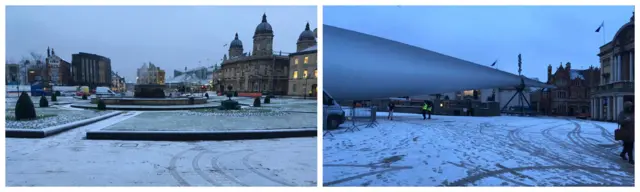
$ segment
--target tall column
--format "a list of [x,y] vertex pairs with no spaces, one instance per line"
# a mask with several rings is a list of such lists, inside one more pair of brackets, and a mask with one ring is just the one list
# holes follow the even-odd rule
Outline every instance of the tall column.
[[614,113],[616,114],[613,114],[617,116],[619,113],[620,112],[624,110],[624,96],[620,95],[621,96],[618,96],[619,103],[618,105],[619,109],[618,107],[618,112]]
[[607,106],[606,112],[606,116],[605,120],[610,120],[611,118],[611,108],[612,104],[610,95],[605,97]]
[[594,119],[599,119],[598,103],[598,99],[600,98],[596,97],[595,96],[594,101],[595,105],[594,106],[595,113],[593,114],[595,114]]
[[[599,85],[604,85],[605,81],[604,82],[604,78],[600,78],[601,79]],[[600,77],[602,77],[602,76],[604,72],[604,70],[602,69],[600,69],[600,75],[599,73]],[[604,64],[604,61],[601,61],[601,63]],[[600,65],[602,66],[604,65]]]
[[604,120],[605,119],[604,112],[604,101],[605,103],[604,97],[599,97],[598,101],[599,107],[598,105],[599,117],[600,120]]
[[634,78],[633,76],[634,70],[633,72],[634,68],[634,51],[630,51],[629,53],[630,57],[629,64],[629,78],[630,76],[629,80],[633,82],[634,82]]
[[616,111],[618,111],[618,100],[617,96],[612,96],[612,98],[614,105],[612,106],[615,106],[611,109],[613,109],[611,115],[612,115],[612,119],[615,120],[617,120],[617,118],[615,114],[616,114]]
[[621,81],[622,79],[622,54],[619,54],[617,58],[618,58],[616,71],[618,79],[617,81]]
[[592,98],[590,100],[590,109],[591,117],[594,118],[595,118],[596,114],[595,116],[595,100],[596,99]]
[[620,54],[617,54],[616,57],[616,82],[620,80]]
[[617,78],[616,67],[617,69],[617,55],[614,54],[613,59],[611,63],[611,82],[616,82]]
[[600,120],[601,118],[601,112],[600,108],[601,104],[599,103],[601,103],[601,99],[600,97],[596,97],[595,99],[596,107],[595,105],[596,115],[596,119]]
[[609,97],[611,102],[612,106],[610,114],[610,119],[614,119],[614,115],[613,115],[615,112],[616,106],[615,97],[613,96],[611,96]]

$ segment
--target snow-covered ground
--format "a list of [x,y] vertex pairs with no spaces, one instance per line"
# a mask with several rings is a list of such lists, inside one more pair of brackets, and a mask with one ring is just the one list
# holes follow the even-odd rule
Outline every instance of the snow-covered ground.
[[[378,126],[373,128],[360,127],[360,130],[351,131],[337,130],[324,137],[323,181],[325,186],[495,186],[543,186],[622,185],[634,185],[633,166],[620,159],[621,146],[613,140],[613,131],[617,128],[617,124],[582,120],[544,117],[516,117],[512,116],[480,117],[432,116],[432,120],[422,120],[422,115],[396,113],[394,121],[386,120],[386,112],[377,112]],[[352,124],[348,122],[341,127],[347,127]]]
[[102,129],[134,117],[141,112],[128,112],[103,121],[81,127],[53,136],[41,139],[6,138],[6,186],[316,186],[317,176],[317,138],[301,138],[235,141],[164,142],[152,141],[121,141],[85,140],[86,131]]

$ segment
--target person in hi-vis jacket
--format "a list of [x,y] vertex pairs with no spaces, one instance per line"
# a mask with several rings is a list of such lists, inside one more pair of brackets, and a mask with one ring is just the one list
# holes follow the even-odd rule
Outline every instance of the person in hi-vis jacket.
[[[432,106],[425,100],[423,104],[422,109],[423,120],[430,119],[431,119],[431,114]],[[428,117],[427,119],[427,115],[428,113]]]

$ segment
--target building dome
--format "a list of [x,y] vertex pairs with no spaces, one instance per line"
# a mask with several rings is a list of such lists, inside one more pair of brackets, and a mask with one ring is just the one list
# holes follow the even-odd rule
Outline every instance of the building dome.
[[316,27],[313,31],[314,35],[314,37],[318,38],[317,37],[317,29]]
[[267,22],[266,13],[262,15],[262,22],[256,27],[255,34],[269,34],[273,33],[271,25]]
[[238,36],[238,32],[237,34],[236,32],[234,40],[231,42],[230,47],[231,48],[240,48],[242,49],[243,47],[242,42],[243,41],[239,40]]
[[298,39],[298,41],[309,40],[315,40],[315,36],[313,32],[310,29],[309,23],[307,22],[305,29],[300,35]]

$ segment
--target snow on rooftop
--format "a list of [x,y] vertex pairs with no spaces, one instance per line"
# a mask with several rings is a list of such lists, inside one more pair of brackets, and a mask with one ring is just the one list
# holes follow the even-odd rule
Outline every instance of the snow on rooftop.
[[577,79],[578,78],[583,80],[585,79],[583,75],[582,76],[582,71],[584,70],[576,70],[572,69],[571,71],[570,69],[570,77],[573,81],[573,79]]

